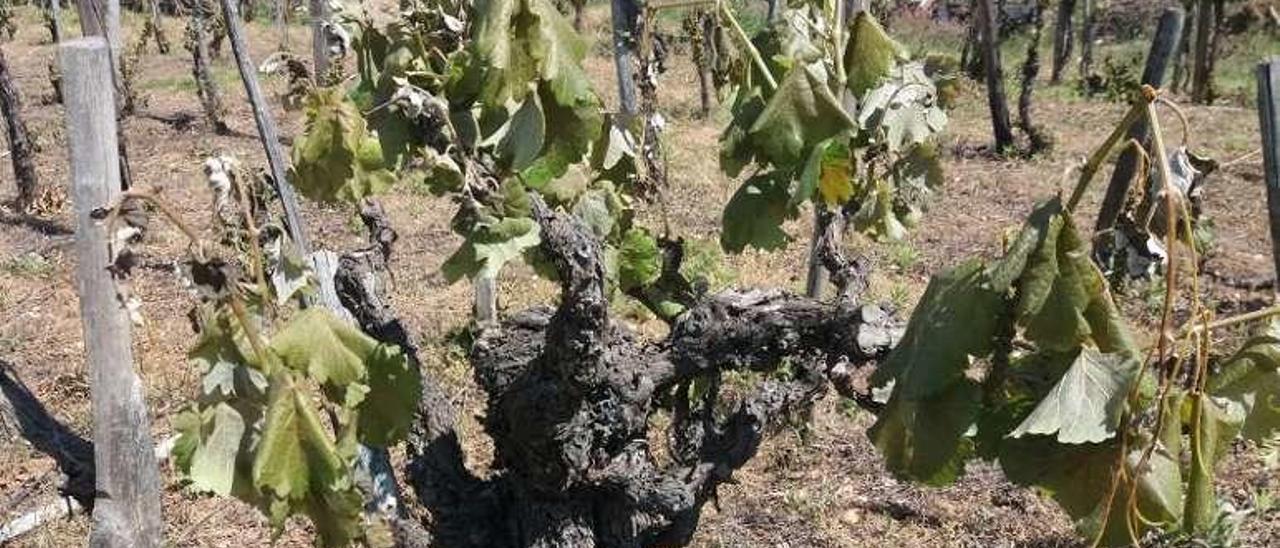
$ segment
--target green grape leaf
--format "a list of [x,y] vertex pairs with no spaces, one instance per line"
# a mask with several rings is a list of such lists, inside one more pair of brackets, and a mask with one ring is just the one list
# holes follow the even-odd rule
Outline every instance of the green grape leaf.
[[892,393],[886,406],[869,432],[873,442],[885,457],[888,468],[896,474],[935,485],[949,483],[957,477],[973,448],[969,433],[977,420],[981,402],[979,385],[965,376],[972,359],[988,355],[1005,305],[1002,296],[987,288],[982,263],[971,261],[933,278],[912,315],[901,341],[871,377],[871,386],[882,387],[892,384]]
[[1214,467],[1228,449],[1244,423],[1245,412],[1241,404],[1226,398],[1220,399],[1192,393],[1184,400],[1182,411],[1184,421],[1193,431],[1190,437],[1192,454],[1187,479],[1187,497],[1185,510],[1186,518],[1194,531],[1207,532],[1212,525],[1218,510],[1218,506],[1214,488]]
[[363,399],[357,408],[359,440],[362,444],[379,447],[386,447],[404,438],[412,424],[421,394],[422,382],[420,371],[411,363],[399,348],[385,344],[378,346],[365,362],[368,373],[367,380],[370,396]]
[[1114,436],[1121,417],[1126,397],[1138,371],[1138,362],[1132,358],[1116,354],[1104,354],[1091,347],[1084,347],[1054,387],[1021,424],[1010,433],[1008,437],[1017,438],[1030,434],[1056,435],[1057,441],[1064,444],[1099,443]]
[[932,81],[924,74],[922,65],[918,61],[894,67],[890,78],[871,90],[863,97],[857,119],[860,128],[870,136],[872,142],[885,144],[891,151],[903,151],[914,145],[919,145],[945,128],[948,115],[937,105],[936,90]]
[[896,160],[891,169],[895,189],[894,202],[894,212],[906,224],[913,226],[918,218],[922,216],[922,212],[934,190],[941,187],[944,179],[941,162],[938,156],[936,145],[931,141],[927,141],[917,146],[910,147],[906,154]]
[[573,213],[587,225],[595,236],[602,240],[608,239],[614,232],[626,206],[623,201],[610,182],[603,181],[594,188],[589,189],[579,196],[573,208]]
[[[295,383],[287,371],[273,378],[271,395],[265,424],[252,467],[253,484],[273,498],[270,514],[278,527],[289,514],[305,513],[311,516],[321,535],[321,541],[327,545],[344,545],[357,533],[356,525],[360,518],[360,498],[348,473],[350,463],[344,461],[326,431],[310,399]],[[355,493],[354,504],[347,493]]]
[[467,236],[467,240],[442,266],[442,272],[447,280],[452,283],[460,279],[477,276],[494,277],[506,262],[519,258],[522,252],[537,245],[540,241],[540,232],[537,223],[531,219],[522,217],[508,217],[498,221],[478,224]]
[[846,71],[848,88],[855,97],[862,97],[866,91],[873,88],[889,75],[891,70],[898,62],[906,58],[903,48],[890,38],[874,17],[864,10],[856,15],[849,29],[849,34],[843,59]]
[[[544,120],[545,138],[540,154],[532,156],[530,164],[516,163],[516,168],[529,186],[537,189],[563,174],[568,166],[582,159],[601,131],[600,103],[580,65],[587,51],[586,43],[574,33],[571,26],[548,0],[481,0],[474,5],[473,32],[463,75],[455,95],[466,95],[465,91],[474,90],[481,105],[488,109],[502,109],[510,102],[526,96],[531,82],[535,82]],[[450,96],[456,101],[464,98]]]
[[927,396],[909,397],[906,390],[895,389],[868,434],[883,457],[887,468],[896,475],[934,486],[950,484],[963,472],[963,463],[973,451],[973,442],[966,436],[977,419],[981,404],[981,390],[977,384],[967,379],[961,378]]
[[764,159],[776,166],[787,167],[801,163],[812,148],[820,142],[844,131],[854,129],[855,125],[827,86],[826,78],[811,66],[802,66],[790,71],[748,130],[751,143]]
[[731,109],[733,118],[720,137],[721,145],[719,159],[721,169],[731,177],[737,177],[745,166],[749,165],[755,160],[756,152],[752,145],[749,130],[764,110],[766,106],[765,100],[758,87],[739,90]]
[[378,139],[369,133],[365,120],[352,101],[336,88],[318,88],[309,95],[306,101],[306,129],[294,144],[292,155],[291,181],[303,195],[318,201],[355,203],[364,198],[381,192],[394,185],[395,177],[386,165]]
[[782,223],[795,215],[795,209],[787,207],[788,198],[787,185],[780,175],[771,173],[753,176],[742,185],[726,205],[722,217],[722,230],[720,238],[722,248],[731,253],[740,253],[748,246],[763,250],[775,250],[784,247],[792,239],[781,227]]
[[1060,208],[1060,203],[1055,200],[1044,206],[1044,213],[1052,212],[1045,226],[1040,244],[1029,256],[1018,283],[1019,295],[1016,311],[1019,326],[1025,327],[1025,336],[1043,348],[1066,352],[1073,350],[1088,340],[1104,353],[1120,353],[1136,359],[1137,351],[1130,337],[1126,323],[1112,300],[1106,281],[1090,257],[1086,244],[1077,234],[1072,221]]
[[659,252],[656,240],[645,230],[641,228],[631,228],[625,233],[619,247],[619,284],[624,291],[649,285],[657,281],[661,273],[662,265],[662,258]]
[[900,393],[910,401],[933,396],[950,387],[964,376],[972,358],[985,356],[992,351],[992,340],[1005,309],[1003,297],[986,286],[987,280],[980,262],[973,260],[933,277],[916,307],[900,342],[871,377],[872,386],[885,386],[891,380],[895,381],[894,394]]
[[1263,443],[1280,433],[1280,340],[1274,323],[1269,332],[1251,339],[1235,354],[1223,362],[1218,372],[1210,381],[1209,394],[1235,401],[1243,407],[1245,418],[1241,431],[1242,436],[1257,443]]
[[505,126],[499,131],[500,139],[497,145],[499,156],[508,162],[512,169],[519,171],[531,166],[542,151],[547,131],[543,110],[536,94],[530,94],[509,118]]
[[179,436],[174,445],[173,456],[176,466],[196,490],[211,492],[224,496],[232,494],[237,480],[244,481],[238,475],[237,464],[246,427],[245,421],[235,409],[226,403],[218,403],[211,408],[203,410],[191,409],[184,411],[174,419],[174,427]]
[[285,367],[303,373],[331,390],[344,390],[350,384],[363,383],[367,374],[366,361],[375,355],[380,343],[326,309],[317,307],[304,310],[289,320],[270,340],[269,349],[278,356]]
[[850,218],[853,227],[860,232],[878,240],[897,240],[906,236],[906,229],[894,210],[894,189],[892,183],[884,179],[877,179],[853,187],[853,198],[860,206]]
[[1126,516],[1130,503],[1129,492],[1136,486],[1136,504],[1143,518],[1153,524],[1138,520],[1134,525],[1140,538],[1154,524],[1166,530],[1180,522],[1182,515],[1182,480],[1177,457],[1160,444],[1156,446],[1145,469],[1140,474],[1135,470],[1147,441],[1136,439],[1126,459],[1127,472],[1115,491],[1116,495],[1108,513],[1108,500],[1119,454],[1119,441],[1114,439],[1101,444],[1060,444],[1044,436],[1031,436],[1018,440],[1008,440],[1002,445],[999,460],[1007,478],[1020,485],[1037,487],[1049,493],[1075,522],[1082,537],[1092,539],[1101,535],[1100,546],[1117,547],[1130,545]]

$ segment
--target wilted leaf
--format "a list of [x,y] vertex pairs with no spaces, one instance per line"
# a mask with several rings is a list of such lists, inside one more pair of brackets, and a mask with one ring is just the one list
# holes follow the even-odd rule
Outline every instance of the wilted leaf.
[[360,443],[383,448],[404,438],[413,422],[421,393],[422,381],[420,373],[398,348],[384,344],[377,347],[371,356],[366,359],[367,381],[370,395],[361,401],[358,408],[358,424]]
[[761,157],[776,166],[787,167],[800,163],[816,144],[841,132],[856,127],[828,87],[825,78],[808,65],[794,68],[784,79],[748,131],[752,145],[759,150]]
[[787,207],[788,200],[787,185],[777,175],[768,174],[754,176],[743,184],[726,205],[722,218],[721,246],[728,252],[739,253],[749,246],[762,250],[774,250],[784,246],[792,239],[781,227],[782,223],[794,214],[794,210]]
[[932,396],[949,387],[963,376],[972,358],[985,356],[991,352],[992,340],[1001,317],[1006,313],[1002,296],[988,288],[982,264],[976,261],[970,261],[944,273],[934,276],[914,311],[901,341],[872,376],[872,386],[883,386],[891,380],[895,381],[894,391],[914,400]]
[[306,100],[306,129],[293,146],[291,181],[303,195],[319,201],[356,203],[361,199],[381,192],[394,184],[395,178],[387,166],[378,140],[368,132],[366,121],[352,102],[337,88],[317,88]]
[[203,412],[194,409],[186,411],[176,418],[174,426],[179,435],[174,447],[174,459],[178,467],[196,490],[212,492],[224,496],[231,494],[237,478],[237,463],[246,426],[244,420],[236,410],[226,403],[220,403]]
[[442,265],[442,272],[450,283],[478,275],[494,277],[505,263],[519,257],[523,251],[540,243],[540,232],[537,223],[531,219],[520,217],[508,217],[495,222],[478,225],[468,236],[467,241]]
[[868,92],[862,101],[857,119],[859,126],[877,143],[883,143],[892,151],[902,151],[913,145],[921,144],[944,128],[947,122],[947,114],[937,105],[936,90],[932,81],[924,74],[922,65],[918,61],[894,67],[890,78]]
[[1250,339],[1238,352],[1225,361],[1211,381],[1209,394],[1233,400],[1241,405],[1245,413],[1245,419],[1241,431],[1243,437],[1258,443],[1263,443],[1280,433],[1280,340],[1273,325],[1271,332]]
[[1124,401],[1137,373],[1138,363],[1130,357],[1116,354],[1104,354],[1091,347],[1084,347],[1056,385],[1031,413],[1009,436],[1015,438],[1030,434],[1056,435],[1057,441],[1064,444],[1097,443],[1113,437],[1124,407]]
[[889,76],[891,70],[899,60],[905,58],[904,51],[884,30],[868,11],[863,10],[856,15],[851,25],[843,59],[846,70],[848,87],[855,97],[862,97],[865,92],[874,87],[883,79]]
[[910,397],[896,387],[868,434],[884,459],[886,467],[896,475],[931,485],[943,485],[953,482],[963,471],[963,463],[972,451],[973,442],[966,437],[979,415],[981,391],[975,382],[961,378],[925,397]]
[[[1112,479],[1119,460],[1119,442],[1113,439],[1101,444],[1081,444],[1063,445],[1045,437],[1033,436],[1018,440],[1009,440],[1002,448],[999,461],[1007,477],[1016,484],[1035,486],[1048,492],[1075,522],[1082,538],[1093,539],[1101,533],[1101,546],[1117,547],[1130,545],[1126,516],[1130,501],[1128,494],[1133,489],[1136,476],[1137,506],[1142,517],[1152,523],[1137,520],[1134,525],[1139,537],[1154,526],[1169,528],[1180,522],[1182,515],[1182,481],[1177,457],[1160,445],[1154,450],[1145,470],[1140,472],[1134,469],[1141,457],[1142,449],[1131,450],[1125,459],[1128,472],[1115,490],[1116,495],[1107,512]],[[1147,440],[1134,440],[1138,447],[1144,447]]]

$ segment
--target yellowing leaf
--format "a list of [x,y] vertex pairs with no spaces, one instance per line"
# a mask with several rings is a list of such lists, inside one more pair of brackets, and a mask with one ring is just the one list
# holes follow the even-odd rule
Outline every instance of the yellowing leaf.
[[819,181],[819,193],[826,204],[831,207],[842,205],[852,197],[853,192],[851,166],[850,161],[846,158],[828,162],[824,162],[821,168],[821,175]]

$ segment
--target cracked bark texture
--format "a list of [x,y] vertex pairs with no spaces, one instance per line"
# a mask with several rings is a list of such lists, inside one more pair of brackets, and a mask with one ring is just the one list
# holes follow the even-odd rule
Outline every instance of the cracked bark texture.
[[[826,303],[777,291],[730,291],[708,296],[675,320],[666,339],[647,342],[610,320],[600,244],[574,216],[551,210],[535,196],[532,211],[542,230],[541,250],[557,269],[561,292],[560,305],[526,310],[478,331],[470,357],[477,383],[489,397],[484,427],[496,446],[492,471],[484,480],[467,470],[454,424],[457,411],[427,371],[417,422],[408,442],[407,481],[429,514],[420,535],[405,544],[474,547],[584,547],[679,546],[690,542],[704,504],[715,499],[717,489],[754,455],[767,435],[784,420],[804,415],[834,380],[842,394],[852,385],[850,371],[881,359],[900,336],[900,324],[880,307],[856,305],[856,298]],[[371,306],[347,302],[359,322],[377,338],[404,345],[412,357],[412,343],[386,306]],[[771,373],[745,396],[731,400],[719,391],[721,373],[732,370]],[[653,415],[668,412],[673,419],[665,435],[669,458],[657,459],[650,445]],[[790,365],[789,374],[775,374],[784,362]],[[346,285],[339,273],[339,293]]]

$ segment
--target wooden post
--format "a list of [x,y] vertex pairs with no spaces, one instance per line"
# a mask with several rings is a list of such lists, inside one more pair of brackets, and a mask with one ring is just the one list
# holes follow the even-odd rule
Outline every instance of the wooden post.
[[1214,4],[1212,0],[1199,0],[1197,8],[1195,39],[1193,50],[1192,85],[1192,99],[1196,102],[1204,102],[1208,101],[1211,73],[1210,75],[1211,62],[1210,57],[1214,18]]
[[110,45],[113,71],[118,73],[118,64],[122,48],[121,44],[120,7],[119,0],[76,0],[76,6],[82,30],[84,36],[98,36],[105,37]]
[[983,61],[986,77],[988,101],[992,120],[996,153],[1003,153],[1014,145],[1014,140],[1004,85],[1004,81],[999,48],[999,24],[993,0],[979,0],[977,3],[979,7],[978,22],[982,39]]
[[1267,192],[1267,202],[1272,240],[1273,258],[1277,274],[1280,275],[1280,55],[1257,66],[1257,100],[1263,147],[1264,167],[1264,176]]
[[631,120],[638,112],[636,87],[633,68],[634,67],[633,34],[637,10],[634,0],[611,0],[612,34],[616,75],[618,81],[620,110],[625,126],[629,124]]
[[478,275],[473,278],[474,293],[473,312],[473,320],[478,325],[484,325],[493,323],[497,321],[497,290],[495,278]]
[[[1148,55],[1141,83],[1157,88],[1162,87],[1168,67],[1176,52],[1181,38],[1185,17],[1183,10],[1176,7],[1170,7],[1163,12]],[[1118,159],[1101,206],[1095,228],[1097,232],[1108,230],[1114,226],[1123,207],[1140,160],[1135,150],[1125,146]],[[1149,133],[1145,121],[1140,120],[1132,125],[1128,133],[1128,139],[1145,142]]]
[[317,82],[324,82],[330,68],[327,43],[327,38],[324,25],[329,15],[327,0],[310,0],[309,4],[313,42],[312,46],[314,74]]
[[133,367],[129,315],[118,298],[116,283],[109,271],[108,238],[105,227],[91,217],[94,210],[110,203],[121,189],[109,43],[100,38],[85,38],[64,43],[60,48],[74,204],[77,221],[76,247],[78,262],[76,274],[92,399],[96,494],[90,545],[94,547],[155,547],[162,543],[163,528],[159,495],[160,483],[142,384]]
[[257,79],[256,68],[249,54],[235,0],[221,0],[225,22],[233,53],[237,63],[240,75],[253,110],[254,117],[267,158],[274,185],[284,209],[288,233],[302,256],[308,256],[310,246],[302,224],[297,196],[287,178],[287,166],[279,140],[277,128]]

